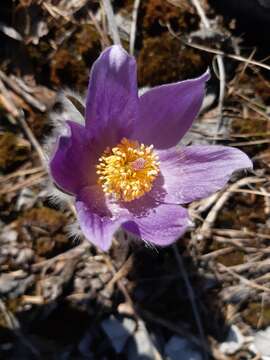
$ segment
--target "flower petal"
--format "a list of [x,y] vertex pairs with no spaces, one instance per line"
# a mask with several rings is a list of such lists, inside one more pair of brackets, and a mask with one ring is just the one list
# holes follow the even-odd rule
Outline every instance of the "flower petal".
[[121,46],[115,45],[103,51],[92,67],[89,83],[86,106],[86,126],[94,137],[99,137],[109,129],[113,129],[120,134],[115,141],[120,141],[121,138],[127,136],[137,115],[138,101],[137,88],[136,65],[135,59],[127,54],[127,52]]
[[92,243],[102,250],[107,251],[110,247],[112,242],[112,238],[115,232],[116,232],[123,222],[129,220],[129,215],[127,211],[118,207],[117,204],[109,204],[106,200],[102,191],[99,186],[90,186],[92,187],[87,187],[82,190],[76,200],[76,207],[78,220],[82,231],[86,238]]
[[91,170],[91,164],[96,164],[98,156],[95,145],[91,143],[91,140],[85,131],[85,127],[75,122],[70,121],[66,122],[70,129],[70,136],[62,136],[59,138],[57,148],[49,164],[51,174],[56,184],[65,191],[75,194],[78,193],[81,188],[94,182],[96,178],[95,172]]
[[176,145],[191,126],[193,121],[200,109],[203,99],[205,91],[205,83],[209,78],[209,74],[207,70],[201,77],[176,83],[163,85],[150,90],[140,97],[139,102],[139,119],[134,128],[132,138],[149,145],[152,144],[158,149],[165,149]]
[[146,195],[140,199],[136,200],[129,204],[127,206],[130,213],[134,218],[121,226],[127,231],[147,242],[161,246],[169,245],[175,241],[184,234],[188,226],[189,220],[187,210],[179,205],[163,204],[154,201],[154,199]]
[[170,149],[169,151],[159,151],[160,163],[160,168],[163,178],[163,188],[167,193],[165,201],[182,204],[191,202],[191,201],[206,197],[220,189],[227,183],[230,177],[233,172],[241,169],[252,168],[252,163],[248,156],[237,148],[209,145],[211,146],[190,146]]

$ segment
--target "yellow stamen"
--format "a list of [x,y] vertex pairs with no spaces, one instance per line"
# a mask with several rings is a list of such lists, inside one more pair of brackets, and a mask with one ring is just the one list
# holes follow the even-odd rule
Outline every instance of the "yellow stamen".
[[152,189],[153,182],[159,173],[159,167],[158,156],[154,153],[154,149],[153,145],[147,146],[136,141],[130,140],[123,138],[117,146],[111,149],[106,149],[101,157],[97,166],[98,183],[102,186],[104,193],[114,195],[117,199],[128,202],[139,198]]

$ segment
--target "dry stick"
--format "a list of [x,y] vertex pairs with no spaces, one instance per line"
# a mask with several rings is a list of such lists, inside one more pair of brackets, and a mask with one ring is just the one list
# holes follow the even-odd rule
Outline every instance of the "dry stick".
[[9,113],[10,112],[13,117],[15,117],[15,118],[19,116],[19,112],[11,97],[2,80],[0,80],[0,101]]
[[199,230],[200,235],[202,239],[208,234],[210,229],[213,225],[217,217],[219,211],[232,194],[232,190],[235,190],[242,186],[244,186],[248,184],[262,182],[266,180],[264,179],[260,179],[256,177],[248,177],[242,179],[231,185],[223,192],[222,192],[220,197],[210,211],[204,221],[204,222]]
[[[223,55],[221,54],[217,54],[217,62],[218,68],[219,84],[220,82],[219,89],[218,111],[219,116],[219,120],[217,125],[216,134],[218,133],[222,125],[223,116],[222,115],[223,102],[225,94],[225,70],[224,66]],[[191,0],[191,2],[196,9],[201,19],[201,21],[205,28],[210,30],[211,28],[210,23],[199,0]]]
[[20,117],[19,115],[18,120],[21,126],[25,132],[32,145],[36,151],[40,159],[42,166],[47,170],[46,162],[46,158],[42,149],[40,145],[34,135],[31,129],[25,120],[24,114],[22,110],[21,109]]
[[[179,253],[177,246],[173,243],[173,249],[179,268],[184,280],[185,285],[187,289],[189,298],[190,298],[192,309],[195,320],[201,340],[202,344],[206,344],[206,341],[204,332],[200,317],[195,298],[193,289],[190,283],[184,264],[181,256]],[[204,356],[207,360],[208,356],[208,355],[206,351],[204,352]]]
[[117,272],[115,272],[113,277],[106,286],[108,288],[112,288],[114,285],[116,283],[128,274],[133,264],[134,258],[134,254],[135,253],[131,254],[125,262]]
[[231,192],[240,193],[246,193],[251,194],[258,195],[266,197],[270,197],[270,193],[265,190],[265,189],[262,191],[253,190],[243,189],[233,189],[235,190],[230,190]]
[[43,167],[39,167],[41,166],[33,168],[27,169],[25,169],[19,170],[4,176],[0,176],[0,184],[8,181],[13,178],[22,176],[29,175],[40,172],[42,172],[44,171]]
[[107,35],[102,29],[93,13],[89,9],[88,13],[91,20],[93,24],[100,36],[102,45],[102,48],[106,48],[105,47],[110,45],[110,41]]
[[226,57],[240,62],[244,62],[250,65],[258,66],[267,70],[270,70],[270,66],[266,65],[261,62],[253,60],[249,60],[249,59],[242,56],[228,53],[226,53],[220,50],[197,44],[188,42],[181,39],[182,42],[186,44],[186,45],[196,49],[204,51],[210,53],[218,55],[223,55],[221,56]]
[[270,288],[268,288],[262,285],[257,284],[255,281],[252,281],[243,277],[227,267],[220,263],[218,263],[218,265],[223,271],[227,272],[231,275],[239,280],[245,284],[255,289],[266,292],[270,293]]
[[[120,278],[116,280],[117,286],[124,296],[126,301],[129,305],[133,311],[135,317],[138,322],[140,319],[136,308],[131,297],[128,292],[124,284],[123,283],[121,278]],[[105,255],[104,258],[105,261],[107,265],[110,269],[112,272],[114,277],[117,273],[117,272],[112,262],[110,257]]]
[[32,267],[33,271],[35,271],[42,270],[46,265],[46,268],[50,267],[54,262],[59,261],[70,260],[70,259],[82,256],[90,247],[91,246],[89,242],[84,242],[71,249],[52,258],[33,264]]
[[[260,111],[262,110],[258,109],[259,105],[260,104],[258,104],[247,97],[239,93],[235,92],[235,95],[239,97],[245,101],[247,106],[252,110],[259,114],[261,116],[265,119],[269,121],[270,119],[268,115],[267,115],[265,111]],[[266,107],[262,109],[265,110],[266,110]]]
[[132,19],[130,33],[130,42],[129,51],[131,55],[134,55],[134,51],[136,38],[137,20],[138,15],[138,11],[140,4],[140,0],[135,0],[134,3],[132,15]]
[[230,143],[230,146],[237,146],[235,147],[242,146],[247,146],[263,144],[270,143],[270,139],[263,139],[261,140],[256,140],[252,141],[240,142]]
[[0,190],[0,195],[3,194],[11,193],[12,192],[17,191],[23,188],[29,187],[34,185],[39,184],[44,180],[45,173],[38,173],[19,183],[9,188],[10,187],[4,187],[4,188]]
[[202,260],[206,261],[211,260],[217,257],[227,255],[235,251],[235,247],[231,246],[231,247],[224,248],[213,251],[209,253],[205,254],[201,256],[200,255],[200,260]]
[[31,95],[23,90],[18,84],[13,81],[6,75],[0,69],[0,78],[15,92],[20,96],[28,103],[35,108],[42,112],[45,112],[46,110],[46,106],[36,99]]
[[111,2],[110,0],[103,0],[102,3],[103,3],[104,11],[105,11],[108,22],[109,28],[112,35],[113,43],[116,44],[121,44],[120,36],[119,33],[118,28],[116,23],[114,14]]
[[[248,66],[248,63],[245,63],[238,77],[238,83],[239,81],[243,76]],[[252,59],[255,54],[257,49],[255,48],[254,48],[251,53],[249,57],[248,56],[248,60],[252,60]]]

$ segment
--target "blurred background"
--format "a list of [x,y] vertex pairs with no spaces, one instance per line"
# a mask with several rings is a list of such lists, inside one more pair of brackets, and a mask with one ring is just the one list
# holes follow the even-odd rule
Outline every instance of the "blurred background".
[[[270,173],[269,169],[270,99],[270,0],[120,0],[111,1],[79,0],[5,0],[0,6],[0,359],[65,359],[192,360],[215,359],[270,359]],[[75,220],[71,207],[60,207],[49,201],[48,175],[44,163],[44,144],[52,132],[51,113],[60,117],[66,109],[61,92],[67,88],[85,95],[90,67],[102,50],[119,39],[124,47],[137,58],[139,86],[142,92],[157,85],[186,79],[200,75],[210,66],[211,76],[200,116],[184,140],[185,144],[223,144],[238,147],[247,153],[254,161],[254,171],[234,176],[226,188],[210,197],[188,205],[194,225],[174,247],[152,249],[134,241],[123,234],[117,235],[109,253],[103,254],[87,243],[75,241],[68,226]]]

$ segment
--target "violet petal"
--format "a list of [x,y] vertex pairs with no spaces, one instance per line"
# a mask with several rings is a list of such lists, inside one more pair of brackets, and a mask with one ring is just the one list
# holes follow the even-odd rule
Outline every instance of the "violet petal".
[[[98,156],[93,145],[91,145],[91,140],[85,131],[85,127],[75,122],[70,121],[66,122],[70,129],[70,136],[60,136],[56,150],[49,164],[50,172],[56,184],[65,191],[66,191],[75,195],[82,187],[87,186],[96,181],[96,175],[93,169],[94,164],[96,164]],[[91,163],[92,165],[92,172],[91,169]]]
[[88,240],[102,250],[106,251],[110,248],[113,236],[123,222],[128,221],[130,217],[128,212],[126,209],[122,209],[115,203],[109,203],[99,186],[93,186],[82,189],[76,200],[76,207],[78,220],[83,233]]
[[206,197],[219,190],[227,183],[230,177],[233,172],[241,169],[252,168],[252,162],[246,154],[236,148],[221,146],[191,146],[175,148],[165,151],[159,151],[160,163],[160,168],[163,178],[163,183],[162,188],[167,194],[164,201],[168,202],[182,204]]
[[205,83],[209,78],[209,74],[207,70],[201,77],[195,79],[159,86],[152,89],[139,98],[139,117],[131,137],[139,141],[148,145],[153,144],[156,149],[165,149],[176,145],[188,130],[199,111],[202,103],[205,92]]
[[133,219],[123,224],[122,227],[129,232],[149,243],[161,246],[166,246],[172,243],[184,234],[187,228],[189,220],[187,210],[179,205],[163,204],[156,202],[151,196],[146,195],[141,198],[130,203],[126,204],[126,206],[133,218]]
[[95,62],[91,70],[86,105],[86,126],[90,133],[96,138],[102,137],[107,130],[112,129],[119,134],[115,142],[120,141],[122,137],[128,136],[129,133],[137,116],[138,104],[136,64],[135,59],[127,54],[127,52],[121,46],[115,45],[106,49]]

